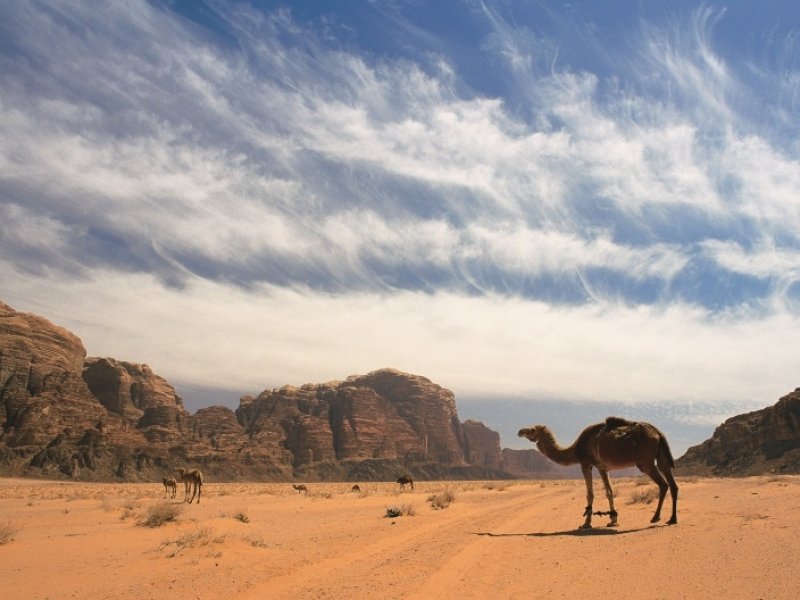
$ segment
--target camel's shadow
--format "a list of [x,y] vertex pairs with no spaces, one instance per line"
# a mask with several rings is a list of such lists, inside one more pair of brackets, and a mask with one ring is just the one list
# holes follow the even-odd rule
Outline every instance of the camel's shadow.
[[561,531],[543,532],[519,533],[504,533],[482,532],[475,532],[474,535],[492,537],[547,537],[570,536],[578,537],[587,536],[609,536],[630,534],[650,530],[659,527],[657,524],[641,528],[620,530],[613,528],[608,528],[574,529]]

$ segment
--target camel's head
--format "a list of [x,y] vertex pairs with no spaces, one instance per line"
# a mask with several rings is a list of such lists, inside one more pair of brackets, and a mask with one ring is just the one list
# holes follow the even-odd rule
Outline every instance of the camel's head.
[[532,442],[537,442],[540,438],[541,433],[545,430],[545,426],[539,425],[535,425],[530,427],[524,428],[519,430],[518,435],[520,437],[524,437],[528,439]]

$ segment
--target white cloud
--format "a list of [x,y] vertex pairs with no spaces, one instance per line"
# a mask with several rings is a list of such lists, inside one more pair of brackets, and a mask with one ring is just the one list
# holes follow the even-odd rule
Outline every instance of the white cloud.
[[[168,11],[143,2],[108,5],[102,12],[75,2],[40,11],[23,3],[10,7],[20,59],[3,54],[7,83],[0,90],[0,271],[3,301],[66,325],[82,336],[91,353],[148,362],[163,376],[198,385],[250,388],[331,379],[387,365],[426,375],[458,392],[646,402],[742,401],[775,397],[793,385],[792,351],[799,330],[795,311],[782,297],[799,278],[800,170],[796,145],[776,143],[741,112],[743,85],[710,41],[715,14],[699,11],[688,39],[664,28],[649,29],[627,66],[647,76],[617,83],[597,73],[573,72],[545,59],[555,46],[485,10],[494,33],[484,47],[508,61],[495,63],[529,105],[520,111],[501,97],[467,92],[455,63],[437,52],[431,64],[364,56],[330,46],[283,11],[267,15],[238,4],[224,15],[237,44],[217,45]],[[703,284],[686,267],[702,260],[709,269],[773,280],[770,295],[708,310],[681,300]],[[541,276],[568,284],[594,270],[608,270],[609,287],[580,305],[551,305],[532,299],[530,281]],[[662,291],[655,305],[638,305],[636,291],[655,280]],[[92,35],[75,36],[59,18],[86,24]],[[120,239],[107,253],[93,248],[94,237]],[[33,256],[43,267],[34,275],[19,275]],[[171,269],[183,276],[184,288],[164,287],[161,280],[178,281]],[[211,263],[214,276],[196,277]],[[125,255],[118,273],[115,250]],[[78,266],[84,279],[67,278]],[[289,280],[286,290],[267,283]]]
[[168,380],[256,391],[276,385],[324,381],[387,366],[422,374],[459,393],[545,397],[587,401],[653,402],[736,401],[778,397],[795,377],[796,362],[791,351],[800,332],[799,320],[783,311],[761,316],[743,314],[712,318],[707,312],[681,304],[667,308],[629,307],[616,304],[555,308],[543,303],[493,295],[470,297],[446,293],[428,294],[416,293],[331,295],[265,286],[246,291],[194,278],[184,289],[165,288],[149,276],[99,272],[82,281],[61,281],[45,278],[20,278],[2,264],[3,281],[18,280],[4,301],[19,310],[38,312],[82,337],[89,353],[148,363]]

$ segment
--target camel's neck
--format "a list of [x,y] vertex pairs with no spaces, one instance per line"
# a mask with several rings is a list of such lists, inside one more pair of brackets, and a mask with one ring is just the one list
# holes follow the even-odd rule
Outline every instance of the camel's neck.
[[572,465],[579,462],[575,454],[575,444],[565,448],[561,447],[556,441],[553,434],[549,429],[545,428],[540,435],[537,444],[539,451],[548,458],[559,465],[566,466]]

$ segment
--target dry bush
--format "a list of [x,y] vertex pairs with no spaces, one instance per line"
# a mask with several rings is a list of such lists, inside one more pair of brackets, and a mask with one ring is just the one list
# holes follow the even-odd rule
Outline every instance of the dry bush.
[[385,517],[392,518],[403,516],[416,516],[416,511],[413,505],[409,504],[404,504],[397,507],[391,507],[386,509]]
[[233,516],[233,518],[243,523],[249,523],[249,516],[242,510],[238,510]]
[[242,536],[243,540],[253,547],[258,548],[268,548],[267,542],[264,542],[263,538],[259,536]]
[[19,530],[19,528],[10,521],[6,521],[0,522],[0,545],[8,543],[14,539],[14,537]]
[[175,544],[175,550],[168,554],[168,557],[173,557],[183,550],[189,548],[207,546],[224,542],[225,538],[225,534],[218,534],[208,527],[199,527],[191,531],[185,533],[173,540],[165,540],[162,544],[159,549],[163,549]]
[[634,490],[629,499],[627,504],[635,504],[639,503],[646,504],[650,504],[659,497],[659,489],[651,487],[645,490]]
[[139,520],[138,524],[143,526],[158,527],[166,523],[175,521],[184,508],[182,504],[163,502],[152,506],[148,509],[144,516]]
[[450,488],[446,488],[443,492],[429,496],[428,499],[434,509],[443,509],[448,507],[451,503],[455,501],[455,492]]

